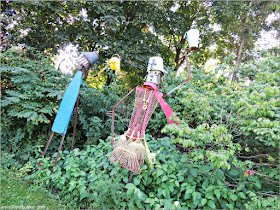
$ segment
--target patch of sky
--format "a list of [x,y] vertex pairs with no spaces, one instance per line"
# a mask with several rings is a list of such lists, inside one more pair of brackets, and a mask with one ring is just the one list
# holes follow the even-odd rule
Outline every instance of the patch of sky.
[[60,70],[63,74],[69,74],[73,75],[73,69],[74,71],[77,65],[78,65],[76,59],[78,56],[79,55],[78,50],[78,45],[69,44],[59,50],[58,51],[58,55],[55,59],[56,68]]

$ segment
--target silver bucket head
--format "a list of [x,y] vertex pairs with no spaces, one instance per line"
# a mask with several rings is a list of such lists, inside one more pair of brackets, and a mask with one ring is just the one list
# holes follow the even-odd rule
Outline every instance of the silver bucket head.
[[82,54],[87,58],[91,65],[92,66],[97,62],[99,57],[98,56],[98,52],[96,51],[92,52],[79,52]]
[[166,73],[168,73],[164,70],[163,63],[163,59],[160,57],[156,56],[154,57],[150,57],[149,60],[147,71],[147,72],[154,71],[159,71],[165,74]]

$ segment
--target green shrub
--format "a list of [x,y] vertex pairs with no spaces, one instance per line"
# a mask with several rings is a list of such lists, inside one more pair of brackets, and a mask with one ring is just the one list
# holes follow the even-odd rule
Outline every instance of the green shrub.
[[[153,115],[146,131],[151,152],[159,152],[156,165],[143,165],[141,175],[134,175],[132,183],[128,183],[129,171],[120,167],[117,163],[110,163],[107,155],[112,150],[109,144],[111,121],[106,114],[128,91],[125,85],[112,75],[114,82],[99,89],[92,88],[85,81],[82,86],[77,129],[77,148],[70,152],[64,149],[61,155],[56,168],[52,168],[59,141],[53,140],[46,158],[38,159],[46,142],[49,123],[54,117],[65,88],[69,82],[69,78],[62,78],[59,72],[49,66],[45,66],[46,75],[35,71],[41,61],[50,62],[36,53],[32,54],[32,50],[19,53],[8,49],[4,54],[2,109],[2,147],[5,151],[3,157],[14,159],[4,162],[5,167],[12,167],[14,161],[23,160],[24,173],[31,175],[27,176],[57,192],[70,208],[103,208],[156,209],[160,208],[171,209],[179,208],[188,209],[215,209],[276,208],[279,204],[279,185],[279,167],[277,163],[279,159],[280,113],[279,64],[279,56],[268,57],[250,67],[244,67],[244,76],[237,84],[229,84],[226,77],[204,72],[201,68],[192,72],[192,80],[184,86],[165,99],[181,120],[181,125],[169,125],[159,105]],[[126,130],[135,97],[132,95],[116,113],[115,133],[121,134]],[[165,80],[167,92],[185,79],[185,75],[177,77],[171,73]],[[48,97],[43,97],[53,84],[55,88]],[[71,135],[67,135],[65,149],[71,144]],[[43,164],[37,172],[37,166],[39,159]],[[247,71],[254,67],[254,76]],[[73,118],[68,129],[72,130]],[[56,82],[63,85],[56,87]]]
[[68,77],[62,77],[61,73],[53,68],[51,59],[45,55],[31,48],[18,48],[14,47],[4,51],[1,55],[1,87],[2,91],[1,110],[1,148],[6,151],[15,154],[16,158],[22,162],[26,161],[35,156],[34,152],[36,145],[45,144],[49,127],[54,118],[55,112],[59,105],[59,100],[62,98],[64,89],[67,84],[70,81]]
[[244,176],[244,169],[236,168],[229,169],[224,166],[215,167],[214,164],[208,161],[195,161],[184,152],[180,152],[171,141],[176,139],[173,137],[155,139],[147,136],[150,149],[154,152],[159,152],[156,165],[151,166],[146,164],[142,165],[142,171],[140,175],[134,175],[132,179],[132,183],[128,184],[129,171],[117,165],[119,163],[111,163],[105,155],[110,153],[111,149],[109,142],[109,137],[105,142],[101,141],[97,146],[87,146],[86,150],[75,149],[70,152],[64,150],[52,175],[51,172],[56,153],[54,153],[53,158],[38,159],[44,162],[39,171],[31,176],[59,193],[61,198],[73,208],[108,208],[150,209],[165,208],[172,209],[180,207],[184,209],[204,208],[211,209],[244,209],[253,197],[250,192],[257,192],[260,188],[260,183],[257,175]]
[[[251,200],[246,204],[245,205],[246,209],[279,209],[280,207],[280,202],[279,197],[274,196],[275,197],[270,197],[265,198],[261,196],[257,196],[255,193],[251,192],[250,191]],[[273,196],[272,194],[270,196],[272,195]]]
[[[24,163],[36,156],[35,151],[38,146],[44,148],[49,137],[50,130],[65,91],[71,80],[69,75],[62,75],[60,71],[54,68],[51,58],[29,47],[24,48],[14,47],[4,51],[1,55],[1,80],[2,95],[1,106],[1,148],[9,153],[14,154],[16,159]],[[80,92],[79,114],[78,116],[75,147],[81,148],[89,144],[99,144],[95,139],[106,138],[110,133],[111,120],[106,115],[107,111],[111,110],[123,94],[126,94],[126,89],[121,81],[112,82],[110,86],[105,86],[101,89],[95,89],[91,87],[84,80]],[[74,117],[72,117],[65,140],[64,147],[69,148],[72,141],[72,133],[74,121]],[[60,135],[55,135],[48,149],[47,155],[56,151],[59,145],[60,139]],[[122,117],[116,118],[116,131],[124,132],[125,128]]]

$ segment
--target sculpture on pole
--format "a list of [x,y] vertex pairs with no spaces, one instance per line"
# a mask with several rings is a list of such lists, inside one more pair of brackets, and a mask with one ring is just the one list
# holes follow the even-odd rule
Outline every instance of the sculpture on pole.
[[[42,157],[44,157],[55,132],[56,133],[62,134],[62,138],[59,147],[55,161],[54,166],[55,167],[57,163],[69,123],[73,114],[75,109],[75,118],[74,123],[72,143],[71,150],[73,150],[74,146],[75,135],[78,110],[79,98],[80,88],[83,79],[86,80],[87,78],[88,72],[98,60],[98,52],[80,52],[77,60],[78,66],[78,70],[66,90],[57,113],[51,129],[52,132],[50,137],[44,150]],[[99,71],[99,73],[91,77],[95,77],[99,75],[106,69],[110,66],[111,70],[119,70],[120,66],[120,57],[113,56],[110,60],[108,65],[107,65]]]
[[[188,50],[198,50],[198,37],[199,33],[197,29],[192,30],[188,31],[187,36],[188,36],[189,48],[185,50],[185,55],[188,77],[188,79],[164,95],[160,91],[160,87],[162,87],[162,77],[167,73],[163,67],[163,59],[160,57],[151,57],[148,64],[146,80],[142,86],[134,88],[113,107],[112,111],[108,111],[107,115],[112,117],[111,134],[112,136],[110,140],[113,150],[110,156],[110,161],[113,162],[118,161],[120,166],[131,171],[130,177],[128,182],[130,183],[132,178],[133,172],[139,174],[141,173],[141,166],[144,162],[144,160],[151,164],[155,164],[155,153],[151,153],[148,147],[145,136],[145,131],[149,121],[158,104],[159,103],[169,123],[173,124],[174,122],[179,123],[176,119],[177,117],[163,98],[169,95],[190,80],[190,71],[188,59]],[[127,131],[118,137],[114,132],[115,110],[135,89],[136,91],[134,105]],[[174,121],[170,117],[173,116]]]

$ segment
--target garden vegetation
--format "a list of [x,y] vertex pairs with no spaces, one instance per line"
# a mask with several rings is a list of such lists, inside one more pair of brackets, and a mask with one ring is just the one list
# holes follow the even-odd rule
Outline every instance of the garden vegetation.
[[[268,30],[275,28],[275,23],[267,24],[262,20],[270,14],[279,11],[279,4],[272,2],[259,2],[253,3],[233,1],[223,2],[184,1],[179,3],[167,1],[159,2],[100,2],[96,1],[62,2],[1,2],[4,13],[0,15],[3,28],[1,54],[1,206],[21,205],[42,206],[48,208],[95,209],[279,209],[280,75],[280,50],[276,48],[263,51],[257,50],[257,55],[253,53],[258,33],[264,28]],[[183,33],[195,23],[201,30],[203,47],[190,55],[191,80],[165,99],[180,120],[180,125],[169,125],[160,107],[156,109],[149,122],[146,132],[147,142],[151,151],[156,153],[156,165],[143,164],[141,175],[133,175],[132,182],[128,183],[129,171],[110,161],[108,157],[113,150],[110,144],[111,132],[111,118],[106,115],[118,101],[134,87],[142,83],[146,70],[148,58],[158,53],[162,55],[167,73],[163,81],[165,94],[187,78],[185,71],[178,73],[184,62],[183,51],[187,44]],[[55,135],[44,158],[42,153],[50,134],[51,127],[66,89],[72,78],[54,67],[54,58],[60,48],[69,43],[80,45],[80,51],[100,51],[100,60],[89,74],[94,75],[113,54],[118,53],[122,56],[121,73],[107,70],[100,77],[82,81],[77,123],[75,149],[71,151],[72,135],[74,119],[71,120],[57,165],[53,168],[61,136]],[[115,133],[122,134],[127,130],[135,95],[131,95],[116,112]],[[221,62],[209,70],[205,70],[205,61],[210,58],[219,58]],[[215,22],[221,26],[221,30],[216,32],[209,26]],[[217,46],[213,52],[208,49],[214,42]],[[80,15],[84,8],[87,12],[87,16]],[[12,191],[10,187],[19,188]],[[41,196],[32,197],[36,193]]]

